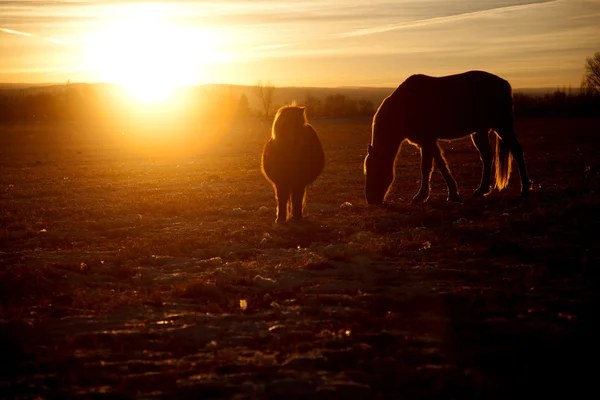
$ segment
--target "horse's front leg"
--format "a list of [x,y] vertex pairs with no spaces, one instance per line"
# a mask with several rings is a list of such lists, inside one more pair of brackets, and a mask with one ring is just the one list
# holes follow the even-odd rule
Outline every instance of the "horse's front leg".
[[288,214],[288,203],[290,200],[290,195],[291,191],[289,187],[285,185],[277,185],[276,188],[277,212],[276,223],[280,224],[286,222]]
[[303,218],[303,210],[306,193],[306,187],[302,185],[296,185],[292,188],[291,195],[291,217],[296,221],[301,221]]
[[434,151],[435,143],[433,146],[429,145],[421,147],[421,186],[419,191],[416,196],[413,197],[413,202],[417,203],[421,203],[426,202],[429,196],[430,188],[430,180],[433,169],[433,163]]

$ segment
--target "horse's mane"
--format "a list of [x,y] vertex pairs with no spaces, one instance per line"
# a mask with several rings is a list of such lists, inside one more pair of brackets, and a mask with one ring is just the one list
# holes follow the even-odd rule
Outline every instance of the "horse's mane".
[[271,138],[274,140],[281,140],[292,139],[297,136],[297,133],[301,132],[308,123],[306,116],[306,112],[305,107],[296,105],[294,102],[293,104],[281,107],[276,113],[272,127]]

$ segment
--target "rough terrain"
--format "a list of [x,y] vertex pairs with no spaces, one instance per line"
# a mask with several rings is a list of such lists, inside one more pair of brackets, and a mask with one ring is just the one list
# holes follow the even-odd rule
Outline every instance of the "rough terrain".
[[367,207],[364,201],[362,163],[370,135],[370,120],[311,120],[323,143],[328,161],[323,175],[309,188],[305,223],[276,226],[274,192],[260,172],[260,152],[269,132],[269,123],[252,121],[221,128],[208,141],[202,128],[142,127],[126,132],[112,127],[46,125],[0,126],[0,398],[346,398],[462,398],[584,393],[592,385],[597,357],[598,252],[600,163],[599,120],[521,119],[516,125],[535,188],[530,198],[520,202],[518,171],[515,166],[508,189],[481,199],[470,199],[482,173],[478,155],[469,138],[442,144],[464,201],[447,204],[445,183],[437,170],[433,173],[431,201],[423,206],[408,204],[419,188],[419,152],[405,144],[397,163],[397,179],[386,207]]

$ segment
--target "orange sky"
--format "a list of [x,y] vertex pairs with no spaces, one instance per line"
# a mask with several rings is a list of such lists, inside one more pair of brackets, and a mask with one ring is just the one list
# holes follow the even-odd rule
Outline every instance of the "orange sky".
[[338,1],[225,0],[221,1],[126,2],[108,1],[0,1],[0,82],[78,82],[113,81],[140,88],[151,84],[158,87],[212,82],[254,85],[257,80],[271,81],[278,86],[396,86],[412,73],[443,75],[474,69],[486,70],[507,78],[515,88],[580,86],[585,58],[600,49],[600,0],[587,1],[567,0],[545,1],[496,0],[482,1],[410,0]]

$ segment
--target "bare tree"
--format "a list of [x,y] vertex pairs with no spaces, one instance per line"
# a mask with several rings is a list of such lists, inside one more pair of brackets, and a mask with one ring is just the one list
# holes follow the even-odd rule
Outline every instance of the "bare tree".
[[585,69],[585,73],[582,84],[582,88],[587,92],[594,94],[600,94],[600,52],[596,52],[593,56],[586,57]]
[[256,86],[256,93],[262,103],[264,111],[265,118],[268,118],[272,103],[275,87],[269,80],[266,84],[259,80]]
[[309,92],[307,90],[305,97],[304,104],[308,110],[310,110],[311,115],[315,116],[316,115],[320,115],[321,111],[321,100],[314,96]]

